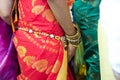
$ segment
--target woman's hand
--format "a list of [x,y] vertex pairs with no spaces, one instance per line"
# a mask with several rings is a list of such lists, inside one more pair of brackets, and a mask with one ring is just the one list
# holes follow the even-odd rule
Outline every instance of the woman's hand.
[[68,43],[67,50],[68,58],[68,62],[72,59],[76,52],[76,48],[78,48],[72,45],[73,44]]

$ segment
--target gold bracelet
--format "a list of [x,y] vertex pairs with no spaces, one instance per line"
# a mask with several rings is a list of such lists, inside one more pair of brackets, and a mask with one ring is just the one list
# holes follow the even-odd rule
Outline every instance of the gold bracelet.
[[68,38],[73,39],[71,38],[75,39],[73,38],[78,38],[79,34],[80,36],[80,31],[77,25],[73,24],[75,29],[77,30],[75,31],[77,31],[75,35],[66,35],[68,34],[65,35],[67,39]]
[[77,30],[76,34],[71,36],[66,34],[65,37],[66,35],[66,40],[67,40],[69,44],[70,42],[73,46],[77,47],[77,46],[80,42],[81,41],[81,37],[79,29],[76,24],[75,26],[74,24],[75,29]]

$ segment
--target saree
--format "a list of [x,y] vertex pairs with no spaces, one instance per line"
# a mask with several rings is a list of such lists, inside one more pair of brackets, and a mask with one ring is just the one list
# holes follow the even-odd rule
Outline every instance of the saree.
[[12,39],[12,30],[10,26],[8,25],[0,18],[0,30],[1,28],[0,35],[0,80],[16,80],[17,76],[19,72],[19,66],[17,60],[17,56],[16,52]]
[[86,80],[100,80],[100,66],[98,45],[97,32],[98,27],[99,11],[99,5],[101,0],[93,0],[95,1],[87,0],[75,0],[74,4],[73,5],[72,11],[73,15],[73,20],[77,25],[78,23],[78,27],[80,28],[83,44],[84,50],[84,55],[83,57],[86,64]]
[[19,0],[18,4],[19,16],[18,26],[18,30],[15,31],[15,35],[13,40],[17,51],[18,53],[18,59],[20,66],[21,73],[18,75],[17,80],[73,80],[70,70],[67,64],[67,53],[64,48],[64,44],[61,39],[64,39],[64,33],[60,26],[53,15],[53,14],[48,5],[47,0]]

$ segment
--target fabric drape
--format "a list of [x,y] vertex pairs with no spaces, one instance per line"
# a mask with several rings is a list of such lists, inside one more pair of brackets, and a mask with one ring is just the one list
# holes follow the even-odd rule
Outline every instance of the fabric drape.
[[[73,80],[72,76],[67,64],[67,54],[65,50],[64,51],[64,46],[61,39],[56,39],[56,37],[58,37],[62,38],[64,35],[64,33],[60,25],[59,24],[56,20],[53,14],[48,5],[47,0],[28,0],[30,1],[24,0],[19,0],[18,4],[19,16],[18,26],[18,30],[15,31],[15,35],[13,40],[18,53],[18,58],[20,66],[21,73],[20,74],[17,78],[17,80],[58,80]],[[57,36],[55,37],[52,36]]]
[[0,17],[0,30],[1,28],[0,35],[0,80],[16,80],[17,76],[19,72],[19,66],[17,60],[17,56],[16,52],[12,39],[12,35],[13,35],[12,31],[11,26],[7,25]]
[[101,0],[87,1],[89,0],[75,0],[75,2],[74,2],[72,10],[73,14],[73,21],[78,24],[79,27],[81,31],[82,38],[84,49],[84,57],[83,55],[86,65],[86,80],[100,80],[100,71],[99,56],[98,43],[98,39],[97,35],[98,35],[97,31],[98,27],[99,11],[99,5]]

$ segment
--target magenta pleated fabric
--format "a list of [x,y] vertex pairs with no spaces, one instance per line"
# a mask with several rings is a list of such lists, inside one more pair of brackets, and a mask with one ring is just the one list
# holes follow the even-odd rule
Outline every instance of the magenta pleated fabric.
[[16,78],[19,72],[19,65],[18,64],[16,51],[13,44],[12,39],[12,34],[13,36],[11,26],[7,25],[0,17],[0,80],[16,80]]

